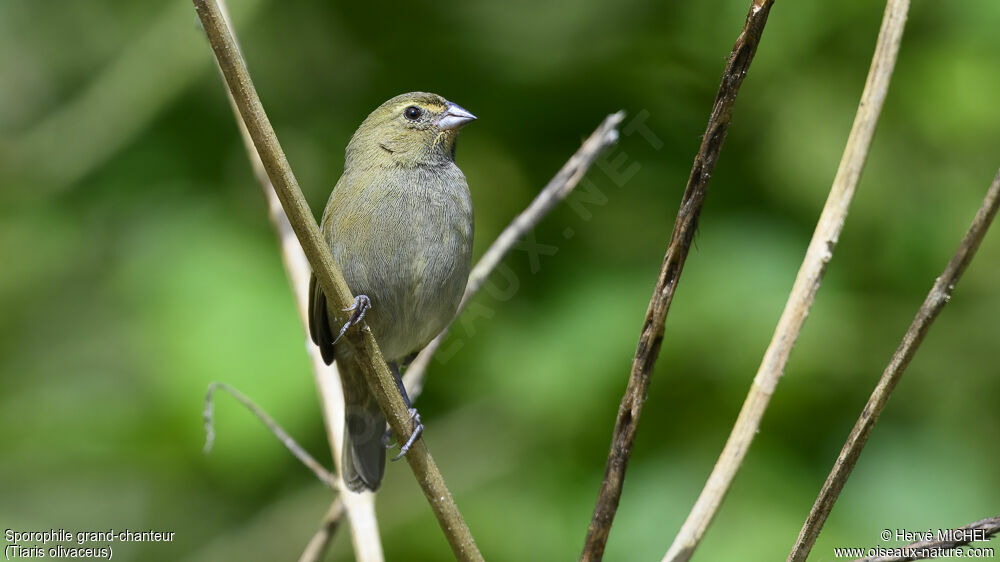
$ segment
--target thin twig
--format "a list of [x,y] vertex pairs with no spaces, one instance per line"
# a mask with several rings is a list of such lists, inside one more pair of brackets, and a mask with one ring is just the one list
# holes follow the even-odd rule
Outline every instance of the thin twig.
[[854,562],[908,562],[914,560],[954,556],[947,551],[978,541],[987,540],[1000,532],[1000,516],[980,520],[956,529],[939,539],[917,541],[898,548],[902,551],[902,556],[893,555],[869,557],[857,560]]
[[827,200],[786,304],[741,411],[723,450],[697,501],[664,558],[664,562],[688,561],[717,511],[759,428],[761,419],[782,375],[790,353],[807,315],[834,250],[865,162],[887,91],[901,41],[909,0],[888,0],[870,69],[852,128]]
[[[569,195],[601,153],[616,142],[619,136],[617,128],[626,114],[620,111],[607,116],[576,152],[539,193],[527,208],[518,215],[502,232],[480,259],[470,273],[466,289],[456,314],[456,318],[482,286],[490,274],[523,235],[533,229],[548,212]],[[431,359],[450,329],[450,324],[422,350],[406,370],[404,381],[409,397],[415,400],[422,390],[424,378]]]
[[322,522],[320,527],[309,542],[300,557],[298,562],[320,562],[322,561],[336,531],[340,521],[345,511],[344,505],[339,496],[331,505]]
[[[353,296],[322,237],[315,219],[305,200],[254,88],[245,64],[214,0],[193,0],[200,19],[263,163],[296,235],[331,306],[347,310],[353,301]],[[482,556],[443,479],[426,446],[426,439],[419,439],[405,456],[431,507],[456,557],[462,560],[481,560]],[[402,441],[414,431],[413,421],[370,330],[365,326],[360,330],[350,330],[345,338],[351,346],[373,394],[398,440]]]
[[222,390],[231,395],[259,419],[285,446],[289,451],[307,467],[328,487],[336,488],[336,476],[328,471],[296,442],[278,423],[248,397],[228,384],[220,382],[211,382],[206,393],[203,415],[206,440],[203,450],[205,454],[209,453],[213,446],[215,437],[214,424],[214,409],[213,398],[216,390]]
[[754,0],[727,62],[713,107],[683,195],[659,276],[646,313],[626,389],[618,411],[603,479],[581,557],[581,561],[596,561],[602,558],[621,495],[625,474],[643,405],[646,398],[653,366],[660,350],[667,315],[694,236],[709,182],[730,124],[736,97],[757,49],[773,0]]
[[[254,174],[261,187],[267,202],[269,217],[279,239],[282,260],[295,300],[300,321],[304,331],[308,334],[308,288],[311,271],[308,261],[293,231],[251,138],[231,92],[225,88]],[[374,494],[351,492],[338,477],[337,482],[340,493],[326,516],[347,514],[355,558],[359,562],[383,562],[384,556],[374,507]],[[338,475],[342,474],[341,459],[344,429],[344,399],[336,364],[328,365],[323,361],[318,347],[306,344],[312,365],[317,392],[321,402],[330,450]],[[326,547],[338,526],[327,519],[309,544]],[[220,10],[231,34],[233,29],[224,0],[220,0]],[[321,560],[325,552],[319,551],[314,554]],[[221,78],[225,81],[221,68],[216,64]],[[320,537],[324,533],[332,533],[328,538]]]
[[945,305],[950,299],[955,286],[978,248],[1000,206],[1000,171],[999,169],[974,219],[953,256],[942,273],[936,280],[886,368],[846,441],[811,510],[787,559],[790,562],[804,562],[811,550],[820,531],[869,438],[871,432],[890,396],[934,321]]

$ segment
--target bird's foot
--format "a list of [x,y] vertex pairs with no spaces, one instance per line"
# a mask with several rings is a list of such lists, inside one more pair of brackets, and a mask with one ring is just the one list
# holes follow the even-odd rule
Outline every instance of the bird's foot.
[[362,294],[355,297],[353,303],[350,307],[343,309],[344,312],[351,312],[349,317],[340,330],[338,335],[333,342],[335,344],[340,340],[349,328],[360,323],[364,318],[367,311],[371,309],[371,302],[368,296]]
[[393,458],[390,460],[396,461],[403,457],[410,449],[416,440],[422,435],[424,428],[419,414],[415,408],[409,408],[410,419],[413,420],[414,425],[414,429],[412,433],[405,443],[402,446],[399,453]]

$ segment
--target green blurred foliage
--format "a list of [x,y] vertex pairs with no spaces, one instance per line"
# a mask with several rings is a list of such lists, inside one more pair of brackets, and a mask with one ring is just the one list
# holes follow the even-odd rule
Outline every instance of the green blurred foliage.
[[[0,528],[151,528],[177,532],[171,544],[118,546],[118,560],[283,560],[298,556],[332,497],[248,412],[219,396],[216,449],[202,456],[201,399],[209,381],[226,380],[254,398],[320,459],[329,458],[304,341],[262,200],[193,10],[186,2],[0,2],[0,424]],[[610,432],[651,288],[726,56],[746,13],[747,0],[539,3],[415,2],[391,8],[360,3],[241,0],[230,5],[258,89],[311,205],[319,210],[343,166],[343,147],[368,111],[395,94],[418,89],[439,92],[481,117],[463,133],[457,160],[469,179],[477,211],[477,254],[523,208],[606,113],[622,108],[648,125],[662,144],[626,133],[578,194],[546,219],[533,236],[552,251],[537,257],[515,250],[451,335],[419,402],[430,445],[485,555],[492,560],[566,560],[578,554],[603,472]],[[853,421],[933,280],[958,244],[1000,160],[998,3],[992,0],[914,4],[876,141],[833,262],[758,436],[696,560],[774,560],[784,557]],[[774,9],[739,101],[671,315],[608,550],[608,560],[658,560],[686,515],[726,438],[779,314],[835,171],[864,80],[883,8],[875,2],[780,2]],[[833,546],[874,545],[882,528],[924,529],[958,525],[997,513],[1000,373],[1000,234],[993,231],[901,383],[815,549],[815,560],[831,560]],[[389,560],[447,560],[448,548],[406,466],[393,463],[377,505]],[[350,539],[340,531],[330,558],[350,559]]]

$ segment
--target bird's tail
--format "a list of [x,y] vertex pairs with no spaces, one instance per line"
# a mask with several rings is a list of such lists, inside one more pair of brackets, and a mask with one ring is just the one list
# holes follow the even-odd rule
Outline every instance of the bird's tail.
[[384,475],[386,453],[383,438],[386,428],[386,421],[374,397],[369,390],[368,385],[348,346],[335,346],[325,295],[313,275],[310,281],[309,321],[311,338],[319,346],[324,362],[329,365],[336,360],[341,379],[345,403],[345,427],[341,466],[343,480],[351,491],[377,490]]
[[356,492],[366,490],[374,491],[378,489],[384,474],[386,461],[386,449],[382,439],[386,429],[386,421],[359,368],[353,358],[338,353],[338,369],[341,377],[345,401],[345,430],[341,464],[343,480],[349,489]]

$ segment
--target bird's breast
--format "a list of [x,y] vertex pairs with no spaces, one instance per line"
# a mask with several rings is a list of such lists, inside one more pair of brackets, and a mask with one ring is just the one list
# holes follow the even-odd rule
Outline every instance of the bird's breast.
[[472,207],[466,180],[453,164],[450,168],[426,168],[391,170],[366,182],[355,180],[354,186],[344,181],[352,179],[346,174],[334,192],[324,216],[324,232],[353,294],[368,294],[374,306],[366,318],[387,360],[399,360],[427,344],[453,317],[466,285],[470,266],[473,231]]

